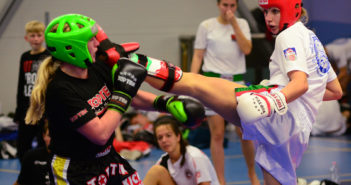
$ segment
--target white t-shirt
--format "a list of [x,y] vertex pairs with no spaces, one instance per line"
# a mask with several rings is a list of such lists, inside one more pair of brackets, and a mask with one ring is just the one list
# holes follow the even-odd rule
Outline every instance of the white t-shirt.
[[[205,49],[204,60],[202,70],[208,72],[213,72],[221,74],[242,74],[246,72],[245,54],[240,50],[239,46],[236,41],[232,40],[232,35],[235,34],[233,27],[229,24],[224,25],[218,22],[217,18],[212,18],[202,21],[198,28],[194,45],[194,49]],[[237,18],[237,21],[243,33],[247,39],[251,40],[251,35],[249,26],[246,20],[241,18]]]
[[[338,68],[344,67],[348,65],[348,63],[347,62],[351,60],[351,38],[339,38],[330,43],[325,46],[328,52],[329,57],[335,61],[337,65]],[[348,66],[350,72],[351,67],[350,65],[349,68]]]
[[329,62],[323,46],[315,34],[304,26],[301,22],[298,22],[293,25],[279,34],[276,39],[275,48],[271,57],[269,65],[270,73],[270,84],[276,84],[282,86],[286,86],[289,81],[288,72],[296,70],[305,72],[308,76],[308,91],[297,99],[301,99],[305,103],[304,110],[310,114],[310,121],[313,123],[317,114],[317,111],[322,101],[325,91],[326,83],[335,79],[336,75]]
[[[167,161],[168,170],[174,181],[179,185],[196,185],[203,182],[211,182],[210,185],[219,185],[219,182],[216,173],[212,164],[208,157],[199,149],[193,146],[188,145],[186,148],[185,161],[184,165],[181,167],[180,165],[182,158],[181,156],[179,160],[172,164],[171,160],[169,158]],[[160,164],[162,157],[164,157],[168,154],[163,154],[159,160],[158,160],[157,164]]]

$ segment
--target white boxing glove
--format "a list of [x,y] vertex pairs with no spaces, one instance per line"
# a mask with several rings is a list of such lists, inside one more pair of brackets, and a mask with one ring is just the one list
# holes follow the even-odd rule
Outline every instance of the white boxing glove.
[[286,99],[283,93],[282,93],[278,91],[277,92],[270,94],[268,93],[264,95],[253,92],[251,92],[245,93],[237,97],[237,111],[240,118],[243,123],[251,123],[261,119],[267,117],[271,116],[275,112],[281,115],[285,114],[287,112],[288,108],[287,104]]

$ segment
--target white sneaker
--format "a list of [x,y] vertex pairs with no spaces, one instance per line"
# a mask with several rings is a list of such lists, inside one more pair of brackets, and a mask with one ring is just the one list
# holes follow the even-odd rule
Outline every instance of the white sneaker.
[[318,180],[314,180],[310,183],[308,184],[310,185],[320,185],[321,182]]
[[143,155],[142,152],[141,152],[137,150],[130,150],[125,149],[121,150],[119,154],[124,158],[128,160],[136,160],[140,159]]
[[297,184],[300,185],[307,185],[307,180],[303,178],[298,178],[297,180]]

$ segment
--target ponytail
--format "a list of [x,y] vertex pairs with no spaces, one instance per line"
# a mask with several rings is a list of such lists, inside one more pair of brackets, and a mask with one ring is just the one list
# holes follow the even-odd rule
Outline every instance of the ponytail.
[[300,20],[303,24],[307,24],[309,20],[309,18],[308,13],[306,9],[302,7],[301,12]]
[[53,61],[52,57],[47,57],[40,66],[37,73],[37,78],[30,99],[30,106],[26,114],[25,120],[26,124],[36,124],[42,117],[44,113],[45,109],[45,102],[47,86],[52,79],[53,75],[58,67],[59,67],[60,63],[56,62]]

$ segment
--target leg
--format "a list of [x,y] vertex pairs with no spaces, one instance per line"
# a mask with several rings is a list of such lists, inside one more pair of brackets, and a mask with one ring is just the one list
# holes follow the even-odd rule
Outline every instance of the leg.
[[143,181],[143,184],[146,185],[176,185],[169,173],[167,169],[160,165],[155,165],[151,167],[147,173]]
[[17,155],[21,163],[22,161],[23,155],[29,150],[32,148],[32,144],[33,140],[37,134],[37,125],[27,125],[23,122],[21,122],[20,121],[18,130],[17,147]]
[[248,175],[250,179],[252,185],[260,185],[260,184],[259,180],[255,171],[255,152],[254,145],[253,141],[249,140],[243,140],[242,137],[242,133],[241,128],[236,126],[235,130],[237,134],[240,139],[241,144],[241,148],[245,159],[246,164],[248,168]]
[[208,117],[209,126],[211,135],[211,141],[210,146],[211,154],[212,162],[213,160],[215,171],[216,169],[217,176],[221,185],[225,185],[224,164],[224,150],[223,146],[225,127],[225,123],[223,118],[219,115],[214,115]]
[[264,179],[264,184],[267,185],[281,185],[281,183],[275,179],[272,175],[268,173],[265,169],[261,168],[262,170],[263,175]]
[[[170,91],[171,93],[187,95],[191,96],[201,101],[204,105],[209,107],[215,111],[222,116],[226,120],[233,123],[240,123],[237,113],[235,110],[237,105],[236,98],[234,90],[239,87],[244,87],[246,86],[223,79],[211,77],[206,77],[202,75],[191,73],[184,72],[182,78],[178,81],[174,83],[173,87]],[[165,81],[149,76],[146,78],[146,82],[152,86],[157,89],[161,88]]]

